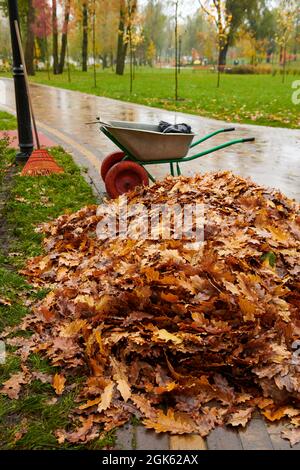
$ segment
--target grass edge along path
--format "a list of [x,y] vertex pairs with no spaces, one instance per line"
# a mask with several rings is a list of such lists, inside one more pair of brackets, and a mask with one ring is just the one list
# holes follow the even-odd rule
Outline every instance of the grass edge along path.
[[[66,170],[63,175],[33,178],[19,176],[20,169],[14,166],[14,151],[8,149],[4,140],[0,140],[0,187],[6,195],[5,205],[0,212],[1,225],[5,219],[5,226],[9,232],[9,240],[3,240],[4,234],[0,240],[0,299],[0,330],[17,325],[28,312],[32,303],[46,295],[47,291],[33,288],[18,272],[28,257],[41,253],[41,236],[34,231],[36,224],[52,219],[65,212],[73,212],[85,205],[95,203],[95,199],[89,186],[81,175],[79,169],[73,162],[71,157],[60,148],[51,149],[56,161]],[[66,392],[63,397],[56,395],[51,383],[51,379],[57,370],[37,354],[29,355],[30,371],[35,373],[35,379],[28,384],[17,399],[11,399],[0,392],[0,449],[79,449],[83,446],[65,444],[59,445],[54,434],[55,429],[68,426],[68,413],[74,408],[78,386],[82,378],[78,377],[66,384]],[[29,333],[18,332],[9,334],[5,339],[6,347],[6,359],[4,364],[0,364],[0,386],[14,374],[21,372],[19,358],[14,353],[15,348],[14,343],[22,340],[22,336]],[[83,448],[98,449],[114,446],[114,432],[109,432]]]

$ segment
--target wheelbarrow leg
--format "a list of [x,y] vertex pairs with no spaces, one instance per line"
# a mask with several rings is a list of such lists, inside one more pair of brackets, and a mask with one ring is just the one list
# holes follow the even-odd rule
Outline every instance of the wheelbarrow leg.
[[178,162],[176,162],[176,168],[178,177],[179,176],[181,176],[181,172],[180,167]]
[[156,180],[152,175],[145,167],[145,165],[141,162],[135,159],[131,161],[135,161],[143,167],[147,173],[150,180],[154,183],[156,183]]
[[170,162],[170,171],[172,176],[174,176],[174,169],[173,162]]

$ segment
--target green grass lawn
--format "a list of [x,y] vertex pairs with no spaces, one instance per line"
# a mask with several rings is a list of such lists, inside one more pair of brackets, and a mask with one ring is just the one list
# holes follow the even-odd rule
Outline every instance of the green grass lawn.
[[179,79],[179,94],[180,100],[176,103],[174,99],[174,71],[165,69],[137,68],[132,94],[129,93],[129,76],[128,72],[123,76],[118,76],[111,71],[97,71],[97,88],[94,88],[92,71],[85,73],[78,71],[71,71],[71,83],[69,83],[67,74],[52,76],[49,82],[46,72],[39,72],[30,79],[36,82],[122,100],[129,101],[171,110],[181,111],[228,121],[281,127],[300,128],[300,106],[292,103],[292,82],[300,79],[299,75],[288,75],[283,85],[281,75],[222,75],[220,88],[216,89],[216,74],[210,72],[194,71],[190,69],[182,70]]
[[17,122],[15,117],[10,114],[0,110],[0,130],[13,130],[17,128]]
[[[54,218],[63,213],[75,211],[87,204],[95,203],[95,199],[89,186],[82,177],[78,168],[73,162],[72,158],[60,148],[51,150],[56,160],[65,170],[64,174],[36,178],[19,176],[20,168],[14,166],[15,151],[7,149],[5,141],[0,139],[0,202],[5,202],[4,208],[0,204],[0,227],[5,230],[0,231],[0,332],[7,327],[14,327],[29,311],[33,302],[44,297],[48,291],[34,288],[18,272],[29,256],[41,253],[41,235],[35,232],[35,225]],[[32,449],[81,448],[70,444],[59,445],[54,434],[55,429],[68,426],[70,410],[75,407],[79,386],[83,377],[72,377],[64,394],[60,397],[56,396],[51,383],[41,381],[38,377],[22,389],[19,399],[11,399],[0,393],[0,449]],[[20,359],[14,352],[16,347],[10,342],[30,333],[17,331],[11,333],[5,338],[6,348],[6,363],[0,365],[0,385],[20,370]],[[30,371],[53,376],[57,370],[38,354],[30,354],[29,359]],[[112,445],[114,441],[114,433],[110,432],[102,438],[90,443],[88,448],[97,449]],[[0,128],[4,123],[0,118]]]

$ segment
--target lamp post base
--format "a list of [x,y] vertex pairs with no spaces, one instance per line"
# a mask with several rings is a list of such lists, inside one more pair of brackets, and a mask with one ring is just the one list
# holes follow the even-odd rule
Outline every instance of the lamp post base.
[[18,163],[25,163],[27,162],[29,158],[31,153],[23,152],[19,152],[16,154],[15,161]]

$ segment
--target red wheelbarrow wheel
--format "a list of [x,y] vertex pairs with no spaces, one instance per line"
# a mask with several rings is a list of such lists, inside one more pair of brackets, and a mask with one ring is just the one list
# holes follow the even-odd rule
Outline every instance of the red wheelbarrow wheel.
[[124,161],[116,164],[109,170],[106,176],[105,181],[106,190],[108,194],[111,198],[116,198],[121,195],[133,189],[138,186],[145,185],[149,185],[149,180],[148,175],[146,171],[143,167],[136,163],[131,161]]
[[125,153],[121,151],[116,151],[106,156],[101,165],[101,176],[104,182],[107,174],[110,169],[117,163],[121,162],[121,160],[125,157]]

